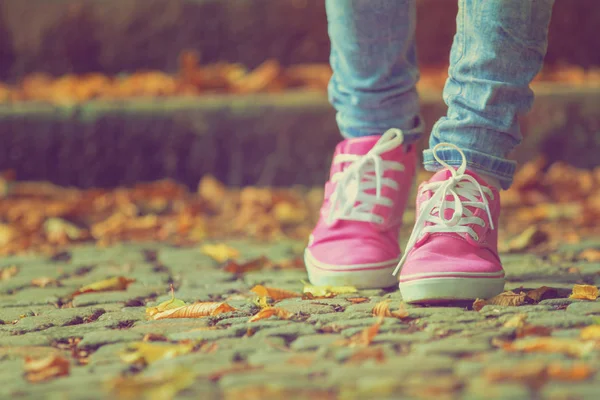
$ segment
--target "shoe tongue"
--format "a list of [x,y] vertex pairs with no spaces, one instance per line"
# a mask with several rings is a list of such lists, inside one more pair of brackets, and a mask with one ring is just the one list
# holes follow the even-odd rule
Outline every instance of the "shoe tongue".
[[364,155],[369,151],[370,151],[380,138],[380,136],[368,136],[366,137],[347,139],[343,141],[338,144],[336,150],[336,154],[341,154]]
[[[451,171],[447,169],[444,169],[437,172],[430,178],[428,182],[435,182],[446,181],[452,177]],[[491,188],[493,187],[475,173],[467,169],[464,174],[472,176],[480,185],[486,187]]]

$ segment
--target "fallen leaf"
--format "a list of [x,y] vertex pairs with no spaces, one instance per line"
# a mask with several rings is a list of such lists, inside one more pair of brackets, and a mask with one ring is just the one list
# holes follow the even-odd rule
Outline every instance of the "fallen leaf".
[[409,316],[409,313],[407,312],[403,303],[400,303],[399,309],[395,311],[390,311],[389,306],[390,308],[390,300],[385,300],[376,304],[372,310],[373,316],[386,317],[392,317],[400,319],[403,319]]
[[529,336],[550,336],[552,333],[552,328],[544,326],[527,324],[526,322],[522,327],[518,327],[515,333],[517,338],[523,338]]
[[592,325],[586,327],[581,330],[580,334],[580,338],[584,340],[600,340],[600,325]]
[[175,298],[173,285],[171,285],[171,294],[172,298],[159,304],[158,306],[146,308],[146,316],[151,317],[157,314],[168,310],[185,306],[187,304],[183,301]]
[[136,363],[140,363],[147,365],[160,360],[173,358],[181,355],[190,353],[195,346],[192,344],[169,344],[145,342],[130,343],[126,350],[119,355],[124,362],[131,364]]
[[157,320],[171,318],[197,318],[209,316],[214,316],[223,313],[235,311],[235,309],[226,303],[220,302],[201,302],[193,304],[170,309],[155,314],[151,317],[153,320]]
[[359,292],[356,288],[352,286],[316,286],[305,282],[303,293],[311,295],[315,297],[332,297],[338,294],[347,294]]
[[223,243],[217,244],[205,244],[200,248],[201,252],[207,255],[212,258],[217,262],[221,263],[238,258],[240,255],[239,251]]
[[518,294],[511,291],[506,291],[492,298],[485,301],[487,305],[512,306],[518,306],[528,304],[529,300],[526,293],[522,292],[518,293]]
[[59,283],[56,279],[48,277],[39,277],[41,278],[36,278],[31,281],[32,286],[43,287],[41,288],[51,285],[57,285],[57,287]]
[[0,281],[5,281],[10,279],[16,275],[17,275],[19,271],[17,267],[14,265],[0,269]]
[[308,218],[308,212],[305,208],[287,201],[277,202],[273,208],[273,213],[275,217],[280,223],[285,224],[298,224],[304,221]]
[[573,299],[592,300],[596,300],[599,295],[599,291],[598,287],[590,285],[574,285],[572,293],[569,297]]
[[169,340],[164,335],[152,333],[148,333],[143,337],[142,341],[147,342],[157,342],[155,341],[165,342]]
[[369,298],[361,297],[357,297],[355,298],[346,298],[346,300],[354,304],[358,304],[366,302],[370,300]]
[[380,317],[378,321],[373,325],[366,328],[360,332],[347,339],[343,339],[336,344],[352,347],[368,347],[372,342],[375,337],[378,333],[381,326],[383,322],[383,317]]
[[600,261],[600,249],[586,249],[578,255],[578,258],[581,259],[585,260],[589,262],[596,262]]
[[565,338],[545,337],[538,337],[532,338],[519,339],[513,342],[504,344],[504,349],[508,351],[533,352],[550,353],[559,353],[577,357],[581,357],[590,353],[595,348],[595,343],[589,341],[585,342],[577,340]]
[[556,362],[549,364],[547,370],[548,377],[551,379],[571,382],[576,381],[580,381],[585,380],[591,377],[596,372],[589,365],[581,363],[574,363],[570,365],[566,366]]
[[373,348],[364,348],[359,350],[354,353],[345,361],[349,364],[360,364],[370,359],[374,360],[378,363],[383,363],[385,360],[385,354],[382,347],[377,347]]
[[0,246],[4,246],[8,244],[16,238],[18,234],[17,230],[13,227],[7,224],[0,223]]
[[548,240],[549,236],[546,232],[535,226],[530,226],[517,236],[511,239],[503,249],[503,251],[510,252],[519,252],[533,247]]
[[257,285],[250,290],[255,293],[261,297],[269,297],[276,301],[277,301],[289,298],[301,297],[301,294],[281,289],[266,287],[262,285]]
[[223,267],[223,271],[236,274],[240,274],[252,271],[256,271],[264,268],[271,262],[265,257],[261,257],[244,263],[239,263],[233,260],[228,260],[226,264]]
[[190,370],[183,368],[179,368],[174,370],[162,370],[150,376],[141,374],[130,376],[120,377],[108,382],[108,389],[122,399],[128,399],[170,400],[174,398],[178,393],[190,386],[196,381],[194,375]]
[[485,300],[481,299],[476,299],[473,303],[472,307],[474,311],[480,311],[487,303]]
[[558,298],[558,293],[556,289],[545,286],[541,287],[527,292],[526,296],[534,302],[537,303],[543,300],[553,298]]
[[527,314],[516,314],[508,320],[502,325],[505,327],[512,328],[516,328],[523,327],[527,318]]
[[34,383],[44,381],[61,376],[65,376],[69,374],[70,364],[68,360],[59,354],[52,354],[40,359],[36,359],[27,357],[25,360],[25,371],[27,380]]
[[486,380],[491,383],[495,383],[511,381],[519,382],[535,388],[542,386],[546,380],[546,375],[547,363],[536,361],[528,361],[506,367],[491,366],[483,370],[483,375]]
[[126,290],[129,285],[135,281],[135,279],[131,279],[120,276],[100,281],[89,285],[84,286],[75,292],[73,296],[79,295],[85,293],[93,292],[114,291]]
[[253,371],[258,369],[262,369],[262,366],[258,366],[247,364],[248,363],[239,362],[231,366],[218,371],[212,372],[208,375],[208,379],[214,382],[220,380],[223,376],[232,374],[237,373]]
[[46,233],[48,240],[53,243],[63,243],[69,240],[74,241],[79,239],[83,237],[83,231],[75,225],[63,219],[59,218],[50,218],[45,221],[44,226],[44,230]]
[[268,307],[261,310],[251,318],[248,322],[255,322],[264,319],[268,318],[274,315],[281,319],[285,320],[290,319],[293,315],[292,313],[286,310],[280,308],[274,307]]

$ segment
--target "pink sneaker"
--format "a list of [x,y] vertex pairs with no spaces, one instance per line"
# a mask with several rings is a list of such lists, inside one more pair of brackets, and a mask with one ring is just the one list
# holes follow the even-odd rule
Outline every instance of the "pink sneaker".
[[[500,200],[498,190],[490,186],[473,172],[466,170],[466,158],[459,148],[450,144],[440,143],[432,150],[436,160],[447,168],[436,173],[428,182],[424,182],[419,188],[417,200],[417,218],[413,232],[408,242],[405,255],[394,273],[402,266],[399,285],[404,301],[418,303],[484,299],[492,297],[502,292],[504,287],[504,274],[498,254],[497,245],[497,226],[500,210]],[[439,159],[436,154],[437,149],[442,146],[455,148],[463,157],[462,165],[455,169]]]
[[316,285],[350,285],[359,288],[377,288],[393,286],[398,282],[391,274],[400,257],[398,237],[403,214],[415,172],[416,155],[412,145],[408,151],[402,145],[404,137],[400,129],[390,129],[384,135],[344,140],[336,148],[330,174],[330,179],[325,186],[325,196],[320,218],[310,237],[308,246],[305,252],[305,262],[310,282]]

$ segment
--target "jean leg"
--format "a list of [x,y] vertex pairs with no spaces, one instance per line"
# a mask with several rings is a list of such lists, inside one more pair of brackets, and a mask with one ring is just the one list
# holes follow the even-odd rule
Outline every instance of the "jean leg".
[[328,87],[329,100],[337,112],[336,118],[342,135],[347,138],[381,134],[391,127],[404,129],[407,142],[417,140],[420,130],[415,128],[419,113],[419,101],[415,86],[419,77],[416,56],[415,34],[416,18],[416,0],[326,0],[326,7],[331,48],[330,62],[333,70],[333,75]]
[[[430,139],[430,148],[442,142],[455,144],[464,151],[470,169],[497,178],[504,189],[508,188],[512,182],[516,164],[506,158],[510,151],[522,141],[517,117],[529,111],[533,101],[533,93],[528,85],[542,67],[547,45],[547,32],[554,0],[459,0],[459,11],[457,17],[457,30],[451,50],[449,76],[444,89],[444,100],[448,107],[448,113],[435,124]],[[449,165],[459,166],[462,158],[455,150],[442,149],[436,154]],[[430,149],[424,151],[424,162],[426,169],[434,171],[442,167],[434,158]]]

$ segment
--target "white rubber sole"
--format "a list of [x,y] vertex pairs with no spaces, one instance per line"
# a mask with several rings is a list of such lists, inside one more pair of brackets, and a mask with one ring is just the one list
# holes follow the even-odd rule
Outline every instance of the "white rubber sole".
[[434,303],[443,302],[472,301],[476,299],[488,299],[502,293],[504,289],[504,277],[438,277],[434,278],[425,278],[410,280],[403,282],[401,281],[399,285],[403,300],[408,303]]
[[308,274],[309,280],[313,285],[324,286],[353,286],[359,289],[388,288],[397,285],[398,281],[392,274],[399,260],[392,260],[381,263],[343,266],[339,266],[324,264],[314,259],[307,248],[304,257],[305,264]]

